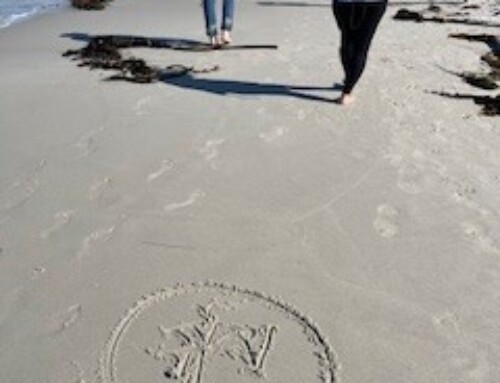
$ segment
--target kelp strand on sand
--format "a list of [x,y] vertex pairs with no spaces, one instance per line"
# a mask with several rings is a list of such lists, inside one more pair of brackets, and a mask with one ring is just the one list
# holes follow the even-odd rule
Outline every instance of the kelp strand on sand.
[[496,116],[500,115],[500,93],[495,96],[482,95],[478,95],[458,93],[440,92],[435,91],[431,93],[445,97],[449,98],[458,99],[464,99],[473,100],[475,104],[482,106],[481,114],[488,116]]
[[[427,22],[460,24],[481,26],[500,27],[500,22],[495,22],[483,20],[477,20],[468,18],[468,12],[458,12],[447,14],[439,14],[440,8],[436,6],[433,6],[423,11],[414,11],[404,8],[399,9],[393,17],[393,19],[401,21]],[[428,12],[436,13],[431,15],[427,14]]]
[[[491,69],[490,73],[485,75],[470,73],[465,73],[459,74],[464,80],[471,85],[487,90],[491,90],[498,89],[498,83],[500,80],[500,37],[496,35],[486,34],[478,34],[457,33],[448,35],[450,38],[459,39],[474,42],[479,42],[487,44],[491,51],[486,54],[481,56],[481,60],[487,63]],[[454,93],[454,94],[438,92],[441,96],[462,99],[471,99],[477,104],[483,106],[482,113],[489,116],[500,115],[500,93],[495,96],[481,95],[474,95]]]
[[[86,47],[76,50],[68,50],[62,56],[71,57],[79,62],[79,66],[85,66],[93,69],[116,70],[118,73],[108,78],[108,80],[121,80],[139,83],[151,83],[159,80],[173,77],[182,76],[190,72],[198,73],[202,72],[204,73],[218,70],[217,65],[211,68],[199,70],[194,68],[178,64],[169,66],[162,68],[148,65],[143,59],[133,58],[124,58],[121,53],[120,48],[143,46],[145,45],[134,45],[134,40],[129,40],[130,44],[126,44],[123,40],[116,39],[122,42],[121,44],[115,43],[112,36],[108,36],[91,38]],[[144,39],[143,43],[147,44],[147,39]]]
[[78,9],[87,10],[102,10],[113,0],[72,0],[72,6]]
[[492,49],[496,49],[493,47],[498,46],[499,53],[500,51],[500,41],[498,36],[490,34],[479,34],[457,33],[448,35],[452,38],[467,40],[467,41],[482,42],[488,44]]
[[62,55],[66,57],[72,57],[79,62],[79,66],[85,66],[93,69],[116,70],[120,72],[111,76],[107,80],[121,80],[139,83],[149,83],[174,77],[178,77],[191,73],[206,73],[218,70],[218,66],[202,69],[176,64],[161,68],[148,65],[145,60],[132,57],[125,59],[119,50],[127,48],[152,48],[199,52],[210,51],[216,49],[277,49],[277,45],[231,45],[214,48],[209,44],[186,40],[180,40],[131,36],[104,35],[92,37],[86,47],[76,50],[69,50]]
[[448,73],[456,76],[462,79],[466,83],[474,87],[484,90],[494,90],[499,88],[497,82],[500,81],[500,73],[493,71],[489,73],[485,74],[476,73],[470,72],[456,72],[442,68],[442,69]]
[[[499,88],[498,82],[500,81],[500,40],[499,36],[486,34],[475,34],[457,33],[448,35],[452,38],[461,39],[469,41],[483,42],[488,45],[491,51],[481,56],[481,60],[488,64],[491,69],[489,73],[479,73],[465,72],[459,73],[447,70],[446,71],[459,77],[465,82],[471,86],[485,90],[494,90]],[[419,12],[411,11],[405,8],[399,9],[393,17],[396,20],[423,22],[450,23],[490,26],[500,26],[500,23],[469,19],[467,10],[472,9],[478,9],[479,7],[475,5],[465,5],[461,6],[459,11],[455,12],[446,13],[438,6],[432,5],[424,10]],[[489,116],[495,116],[500,114],[500,95],[493,96],[487,95],[478,95],[442,92],[430,92],[445,97],[459,99],[471,99],[477,104],[482,106],[482,114]]]
[[451,38],[464,40],[474,42],[481,42],[487,44],[491,51],[481,56],[481,60],[488,64],[497,77],[497,82],[500,75],[500,35],[482,34],[475,34],[457,33],[455,34],[450,34],[449,37]]

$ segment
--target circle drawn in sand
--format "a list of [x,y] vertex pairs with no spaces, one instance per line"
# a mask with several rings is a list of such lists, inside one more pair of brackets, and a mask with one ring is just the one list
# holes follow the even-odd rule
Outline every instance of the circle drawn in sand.
[[166,288],[145,296],[130,309],[114,329],[107,343],[100,362],[100,378],[102,383],[169,383],[255,382],[262,381],[280,383],[290,382],[311,383],[317,382],[331,383],[335,381],[335,364],[333,351],[327,340],[309,318],[291,306],[260,292],[213,282],[203,282]]

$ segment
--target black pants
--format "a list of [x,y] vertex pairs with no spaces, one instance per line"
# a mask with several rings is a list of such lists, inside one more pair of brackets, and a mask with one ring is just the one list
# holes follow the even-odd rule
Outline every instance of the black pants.
[[341,32],[341,42],[340,55],[345,74],[344,93],[350,93],[358,81],[362,74],[365,67],[369,48],[377,27],[387,8],[387,1],[364,3],[360,2],[346,3],[333,1],[333,12],[339,28]]

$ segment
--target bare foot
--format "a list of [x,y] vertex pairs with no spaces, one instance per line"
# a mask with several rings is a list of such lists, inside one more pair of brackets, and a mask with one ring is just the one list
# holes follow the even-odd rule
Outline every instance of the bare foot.
[[213,48],[217,48],[221,46],[222,45],[219,36],[215,35],[217,36],[211,36],[210,39],[210,44],[212,47]]
[[354,96],[350,94],[344,93],[338,100],[338,102],[342,105],[346,106],[351,104],[355,101],[355,97]]
[[230,32],[226,30],[223,30],[222,33],[221,40],[222,44],[230,44],[232,41],[230,34]]

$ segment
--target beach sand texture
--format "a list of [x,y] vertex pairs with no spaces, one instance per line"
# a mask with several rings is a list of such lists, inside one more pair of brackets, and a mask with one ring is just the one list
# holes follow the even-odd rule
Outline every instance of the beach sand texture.
[[60,11],[0,31],[0,382],[5,383],[161,383],[263,382],[426,383],[498,383],[500,379],[500,126],[498,118],[480,116],[473,102],[441,98],[430,91],[477,92],[441,68],[457,72],[481,68],[479,57],[488,47],[448,38],[448,33],[492,33],[492,27],[406,23],[391,20],[398,7],[390,5],[373,44],[368,67],[358,87],[356,103],[345,109],[332,102],[340,94],[331,87],[343,79],[338,59],[339,35],[327,1],[313,0],[299,7],[283,1],[267,2],[248,0],[238,2],[234,34],[235,44],[277,44],[280,49],[189,52],[140,48],[123,51],[159,66],[178,64],[200,68],[219,66],[219,71],[147,85],[105,81],[109,73],[84,69],[60,55],[66,50],[82,48],[88,35],[115,34],[205,41],[199,0],[115,0],[104,12]]

